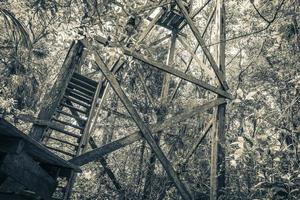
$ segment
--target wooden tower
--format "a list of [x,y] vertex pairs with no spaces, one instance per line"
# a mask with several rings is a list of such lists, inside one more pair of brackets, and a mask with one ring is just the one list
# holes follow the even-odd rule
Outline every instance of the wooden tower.
[[[102,157],[143,138],[150,147],[153,156],[159,160],[169,178],[177,189],[183,199],[189,200],[195,198],[194,194],[180,176],[162,150],[158,142],[159,135],[163,134],[165,129],[177,123],[214,108],[213,116],[190,149],[181,165],[186,165],[209,130],[211,134],[211,160],[210,199],[214,200],[219,198],[225,185],[225,154],[224,150],[225,136],[225,117],[226,101],[232,99],[225,76],[225,31],[224,0],[208,0],[199,7],[193,9],[193,0],[187,2],[176,0],[163,4],[156,9],[151,10],[147,18],[148,22],[145,28],[132,43],[130,36],[121,45],[104,37],[100,36],[91,39],[87,38],[72,45],[60,73],[54,86],[46,95],[44,103],[31,131],[31,136],[44,144],[47,148],[73,163],[80,166],[99,159],[104,168],[110,173],[110,177],[116,187],[120,187],[107,165],[106,160]],[[117,80],[115,74],[123,67],[128,57],[164,72],[164,79],[159,99],[151,99],[151,95],[147,94],[150,101],[155,102],[157,109],[158,122],[149,126],[142,119]],[[106,97],[109,86],[112,88],[125,107],[139,129],[139,131],[97,148],[93,138],[94,125],[101,110],[102,102]],[[176,97],[183,80],[208,91],[210,96],[204,104],[190,108],[178,115],[169,118],[160,110],[167,110],[171,103]],[[166,62],[158,61],[148,55],[143,54],[141,50],[151,48],[144,43],[155,26],[163,27],[168,34],[156,41],[156,45],[160,45],[162,41],[170,39],[170,43]],[[92,80],[79,72],[86,54],[93,54],[97,66],[103,75],[99,80]],[[105,62],[92,44],[94,41],[108,48],[120,48],[124,54],[109,66]],[[57,187],[58,199],[68,199],[77,174],[73,173]],[[193,61],[207,76],[211,76],[210,81],[204,81],[189,73]],[[176,47],[179,43],[190,56],[187,62],[177,64],[177,57],[180,52],[176,51]],[[211,12],[206,20],[202,19],[206,23],[201,32],[198,26],[199,15],[208,7]],[[194,48],[189,45],[186,32],[192,32],[188,35],[193,35],[196,43]],[[170,82],[173,76],[180,79],[174,88],[170,89]],[[209,47],[207,38],[211,39],[215,45]],[[86,152],[88,144],[92,147],[92,151]],[[64,150],[66,146],[70,146],[69,151]],[[143,83],[146,93],[148,87]],[[178,69],[177,65],[186,65]]]

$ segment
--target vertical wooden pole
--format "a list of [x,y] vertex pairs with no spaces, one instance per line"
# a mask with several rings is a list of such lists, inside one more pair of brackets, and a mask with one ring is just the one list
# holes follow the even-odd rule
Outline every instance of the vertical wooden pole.
[[[170,74],[166,73],[165,73],[161,92],[160,105],[160,109],[156,110],[157,120],[158,123],[162,123],[165,119],[166,113],[166,104],[168,101],[169,92],[170,80]],[[156,157],[154,150],[151,150],[151,153],[149,161],[149,166],[146,174],[144,187],[143,198],[144,199],[149,199],[151,193],[152,181],[155,169]],[[171,65],[174,61],[175,49],[177,34],[177,33],[173,31],[171,36],[171,40],[168,53],[167,60],[167,65]],[[160,140],[160,136],[154,136],[155,141],[159,144]],[[160,133],[163,131],[159,131],[158,135],[162,135]]]
[[[174,61],[175,51],[177,35],[178,34],[174,31],[173,30],[171,37],[171,41],[168,54],[167,61],[166,65],[172,65]],[[164,104],[168,101],[169,88],[170,80],[170,74],[166,73],[165,74],[162,88],[161,95],[161,103]]]
[[[226,104],[222,104],[217,107],[214,114],[215,116],[215,122],[213,126],[213,130],[211,138],[211,164],[210,187],[210,200],[217,200],[223,195],[223,191],[225,186],[225,151],[224,147],[225,143],[225,120]],[[219,66],[221,73],[225,74],[225,19],[224,0],[217,0],[217,8],[216,21],[217,29],[216,33],[217,39],[221,42],[218,44],[218,48],[216,52],[217,58],[217,63]],[[220,86],[223,90],[222,86]],[[220,96],[217,97],[220,98]]]

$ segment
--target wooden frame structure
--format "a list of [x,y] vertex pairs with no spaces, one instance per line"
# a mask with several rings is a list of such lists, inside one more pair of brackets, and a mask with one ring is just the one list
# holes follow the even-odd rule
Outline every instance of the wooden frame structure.
[[[51,150],[57,153],[74,164],[81,166],[95,160],[99,160],[116,187],[121,187],[116,178],[108,166],[104,156],[139,140],[144,139],[151,148],[153,159],[157,158],[183,199],[188,200],[194,199],[193,193],[189,188],[180,178],[160,147],[157,139],[162,134],[164,129],[169,127],[178,122],[185,120],[202,112],[215,108],[214,117],[204,129],[202,134],[192,147],[183,163],[187,163],[190,158],[209,131],[212,130],[211,139],[211,176],[210,199],[215,200],[219,198],[225,185],[225,157],[224,153],[225,131],[225,119],[226,99],[232,100],[232,96],[228,91],[228,86],[225,75],[225,33],[224,0],[215,0],[215,7],[209,17],[202,35],[193,20],[212,0],[208,0],[198,10],[191,10],[191,6],[181,0],[171,1],[172,5],[162,8],[150,22],[133,46],[122,48],[124,54],[150,66],[165,72],[161,94],[159,100],[153,100],[145,84],[143,86],[151,102],[157,104],[161,108],[167,108],[175,97],[182,81],[186,81],[217,95],[216,99],[204,104],[185,111],[178,115],[167,119],[164,114],[158,114],[159,120],[158,124],[148,126],[143,121],[116,79],[115,75],[123,66],[125,61],[121,59],[117,60],[112,66],[108,66],[87,39],[72,44],[54,87],[47,94],[37,120],[33,120],[34,124],[30,135],[39,142],[47,143],[52,140],[58,142],[60,147],[66,145],[74,146],[74,152],[70,153],[56,147],[45,145]],[[92,136],[97,119],[109,87],[112,88],[123,104],[140,131],[99,147],[95,143]],[[166,63],[158,62],[140,53],[137,48],[145,39],[155,25],[170,29],[171,33],[160,39],[157,44],[166,39],[171,38],[168,56]],[[193,76],[188,74],[192,61],[196,61],[200,68],[203,64],[197,53],[198,47],[200,47],[216,78],[218,86],[213,85]],[[97,66],[104,76],[100,80],[94,81],[80,74],[80,67],[86,54],[85,47],[93,53]],[[191,57],[186,65],[186,70],[182,71],[174,68],[176,43],[178,42],[190,53]],[[217,24],[215,34],[219,42],[215,55],[211,53],[203,37],[212,21],[214,21],[214,17]],[[188,25],[197,42],[196,48],[192,49],[185,41],[181,31]],[[60,199],[68,199],[77,174],[74,171],[63,188],[63,193]],[[59,132],[69,137],[77,138],[77,142],[71,143],[54,137],[52,132]],[[104,37],[99,36],[93,39],[106,47],[114,47],[115,45]],[[180,79],[174,90],[170,92],[170,74]],[[63,121],[59,118],[61,115],[71,117],[74,123]],[[86,153],[88,143],[92,146],[93,150]],[[80,129],[80,135],[74,132]]]

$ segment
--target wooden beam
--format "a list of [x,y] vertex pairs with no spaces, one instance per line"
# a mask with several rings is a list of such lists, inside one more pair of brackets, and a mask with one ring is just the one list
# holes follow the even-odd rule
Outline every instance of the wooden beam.
[[44,120],[36,118],[30,115],[26,115],[22,114],[21,115],[17,115],[16,118],[19,120],[32,123],[36,125],[48,127],[52,127],[60,129],[64,129],[64,125],[62,125],[59,123],[53,122],[49,120]]
[[142,32],[141,37],[140,35],[137,41],[137,44],[140,44],[146,37],[151,31],[164,12],[164,11],[162,8],[152,20],[145,30]]
[[[139,140],[143,138],[142,137],[139,133],[139,131],[136,131],[136,132],[117,140],[93,150],[83,154],[70,160],[70,162],[75,164],[81,166],[99,159],[99,158],[111,153],[114,151],[118,150]],[[154,133],[162,131],[172,126],[172,125],[180,122],[190,118],[205,111],[215,107],[226,102],[225,99],[217,99],[199,106],[194,107],[189,110],[187,110],[180,114],[176,114],[176,116],[167,119],[162,123],[158,123],[150,126],[150,128]]]
[[135,58],[154,67],[169,73],[175,76],[183,79],[187,81],[197,85],[210,91],[220,95],[224,97],[229,99],[233,99],[232,95],[225,91],[221,89],[210,85],[206,83],[205,82],[195,78],[195,77],[188,75],[183,72],[171,67],[171,66],[161,63],[159,63],[149,58],[144,57],[143,55],[131,50],[127,48],[124,48],[123,51],[125,55],[131,56]]
[[[190,18],[193,19],[208,5],[212,0],[207,0],[201,7],[197,9],[194,13],[190,14]],[[182,30],[187,24],[185,21],[179,28],[179,30]]]
[[[225,122],[226,108],[226,104],[222,104],[224,105],[219,105],[216,109],[214,113],[215,117],[215,122],[213,126],[213,129],[211,137],[211,164],[210,187],[210,200],[216,200],[222,198],[222,195],[224,195],[225,183],[225,143],[226,139],[225,134]],[[217,0],[217,13],[216,17],[217,29],[217,36],[216,41],[220,42],[217,49],[216,53],[218,56],[218,65],[220,66],[220,70],[225,74],[225,15],[224,0]]]
[[[213,18],[214,14],[216,10],[217,9],[213,9],[212,13],[210,15],[209,20],[208,20],[204,30],[201,36],[203,37],[201,38],[203,38],[208,29],[209,25],[211,22]],[[171,93],[171,97],[168,103],[170,104],[173,100],[174,99],[177,92],[182,82],[182,78],[177,84],[172,94]],[[190,68],[191,65],[193,60],[193,59],[192,55],[187,63],[187,66],[185,72],[186,74]],[[193,52],[195,55],[200,45],[199,44],[198,42],[195,48],[194,48],[192,52]]]
[[149,44],[149,47],[155,46],[161,43],[171,37],[171,34],[168,34],[163,37]]
[[[52,88],[47,92],[43,99],[42,104],[40,111],[38,115],[38,119],[45,120],[50,120],[55,111],[64,95],[65,90],[70,79],[77,66],[79,66],[82,60],[83,53],[84,49],[84,45],[79,41],[77,42],[73,42],[70,48],[62,67]],[[29,135],[33,137],[33,138],[40,142],[47,127],[34,124],[31,129]]]
[[213,124],[214,120],[214,119],[210,120],[209,122],[203,130],[201,134],[200,133],[201,137],[199,137],[193,145],[192,147],[185,157],[183,163],[182,161],[183,165],[186,165],[190,158],[195,152],[200,144],[204,139],[211,128]]
[[[164,76],[164,78],[161,93],[160,98],[161,96],[161,102],[162,104],[166,104],[168,100],[169,91],[171,76],[170,78],[170,74],[166,73]],[[173,31],[172,34],[169,48],[167,60],[166,64],[168,65],[172,65],[174,61],[174,59],[176,47],[177,33]]]
[[45,171],[40,167],[38,163],[33,160],[25,152],[18,154],[7,154],[3,161],[2,165],[0,166],[0,170],[16,181],[20,183],[30,190],[35,192],[45,200],[51,200],[52,195],[55,190],[57,184],[55,180]]
[[188,200],[192,199],[192,195],[188,189],[182,182],[179,178],[168,159],[166,157],[160,148],[157,144],[154,139],[151,131],[144,123],[128,98],[123,91],[118,82],[114,76],[110,71],[104,64],[105,63],[100,63],[99,67],[100,67],[103,74],[106,78],[110,84],[113,89],[119,97],[122,102],[133,119],[140,130],[142,135],[145,139],[151,148],[155,153],[157,157],[166,171],[170,178],[174,183],[179,192],[183,198],[183,199]]
[[76,171],[77,172],[81,172],[81,170],[76,166],[66,161],[58,156],[54,154],[46,148],[46,147],[29,136],[25,134],[19,130],[14,126],[2,118],[0,118],[0,137],[5,136],[23,140],[25,143],[23,147],[24,151],[25,151],[32,157],[33,157],[41,163],[57,166],[61,168],[68,169],[72,169]]
[[[121,185],[117,179],[113,172],[108,165],[108,164],[105,158],[104,157],[100,157],[99,160],[104,170],[104,171],[111,180],[116,189],[117,189],[120,196],[123,197],[124,193],[124,191]],[[98,148],[97,144],[96,143],[92,137],[91,137],[89,141],[90,146],[94,149]]]
[[187,11],[183,4],[182,0],[176,0],[176,2],[178,6],[183,14],[193,33],[196,38],[209,62],[215,73],[218,79],[222,86],[223,86],[224,90],[228,90],[229,88],[224,76],[224,74],[220,72],[219,68],[217,64],[207,47],[199,31],[194,24]]
[[184,48],[190,53],[192,58],[195,60],[196,60],[197,64],[199,65],[198,67],[203,69],[205,73],[206,74],[212,77],[213,79],[214,77],[210,70],[206,68],[205,69],[205,65],[198,56],[184,40],[179,35],[178,39]]

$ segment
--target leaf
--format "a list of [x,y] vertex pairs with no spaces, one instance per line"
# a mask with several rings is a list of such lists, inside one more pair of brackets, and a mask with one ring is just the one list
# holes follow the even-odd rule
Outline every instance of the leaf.
[[274,161],[279,162],[280,162],[280,159],[281,158],[277,157],[273,159]]

